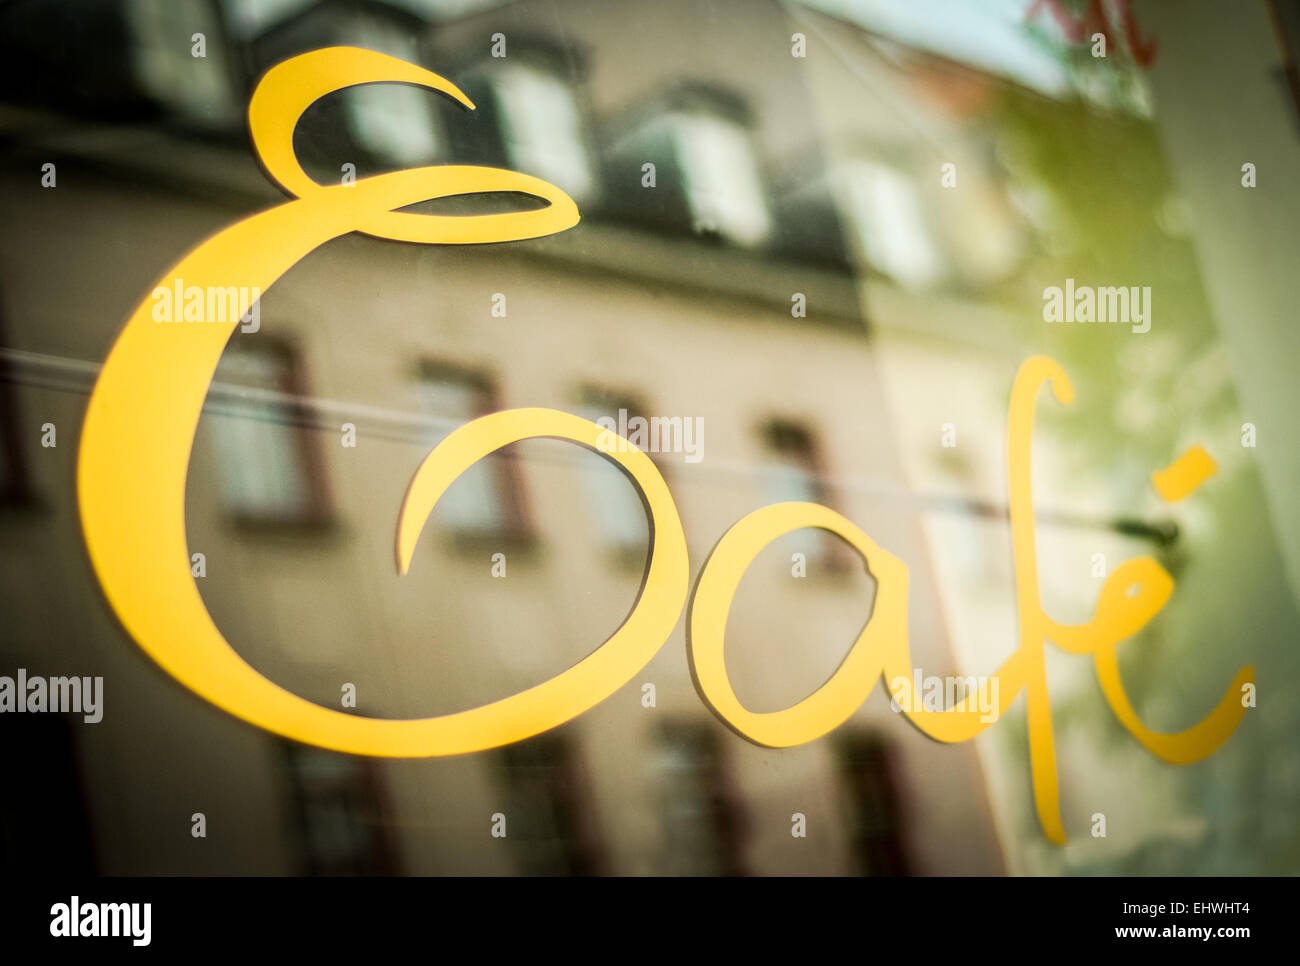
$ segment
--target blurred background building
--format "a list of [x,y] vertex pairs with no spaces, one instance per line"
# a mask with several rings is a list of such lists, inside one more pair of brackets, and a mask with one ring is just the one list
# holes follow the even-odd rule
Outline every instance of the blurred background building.
[[[108,873],[800,874],[1294,872],[1300,864],[1296,620],[1300,551],[1295,507],[1295,334],[1283,268],[1295,261],[1299,114],[1296,4],[1122,3],[812,0],[806,3],[435,0],[16,0],[1,8],[0,232],[0,673],[104,675],[104,721],[43,714],[0,718],[5,761],[24,789],[0,803],[0,863],[44,862]],[[600,455],[550,439],[515,444],[464,474],[438,504],[406,578],[393,570],[392,532],[409,477],[436,441],[472,417],[516,405],[700,420],[703,458],[655,452],[683,518],[694,578],[725,529],[758,506],[793,498],[832,505],[909,565],[911,653],[927,675],[989,675],[1017,646],[1005,465],[1006,404],[1016,368],[1032,354],[1058,358],[1076,385],[1073,407],[1041,402],[1034,461],[1044,604],[1062,622],[1088,619],[1104,574],[1129,557],[1154,554],[1179,582],[1170,607],[1121,652],[1129,694],[1151,728],[1176,731],[1203,717],[1241,665],[1255,664],[1260,706],[1211,760],[1177,770],[1152,758],[1113,721],[1087,660],[1048,650],[1067,847],[1049,845],[1033,812],[1022,698],[994,729],[961,746],[929,742],[873,691],[849,723],[813,744],[779,751],[752,746],[715,720],[694,690],[681,623],[653,661],[618,693],[566,726],[497,752],[435,760],[369,760],[288,743],[217,711],[173,681],[132,643],[102,600],[81,539],[74,488],[77,441],[90,387],[123,321],[176,259],[222,227],[282,200],[251,154],[242,111],[259,76],[287,56],[336,43],[367,47],[425,65],[462,86],[477,111],[411,86],[369,85],[328,97],[303,115],[294,143],[319,182],[431,163],[485,163],[537,175],[564,188],[583,212],[576,229],[534,242],[432,248],[347,235],[310,254],[262,297],[260,330],[234,335],[210,392],[191,461],[186,518],[204,600],[233,647],[274,682],[331,708],[352,684],[359,714],[397,718],[449,713],[503,697],[549,678],[600,646],[635,604],[650,537],[636,490]],[[758,712],[788,707],[829,678],[871,612],[873,582],[851,550],[821,531],[800,531],[770,545],[745,574],[728,625],[728,669],[740,700]],[[1041,291],[1070,277],[1082,284],[1152,286],[1152,328],[1044,325]],[[1148,478],[1195,441],[1215,455],[1220,473],[1184,504],[1163,504]],[[492,196],[417,205],[424,212],[499,210],[527,202]]]

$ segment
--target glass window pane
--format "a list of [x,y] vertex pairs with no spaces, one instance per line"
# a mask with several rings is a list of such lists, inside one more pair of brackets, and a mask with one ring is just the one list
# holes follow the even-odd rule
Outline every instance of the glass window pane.
[[589,196],[594,186],[594,177],[587,150],[581,116],[570,85],[562,78],[532,67],[517,65],[502,68],[494,79],[508,157],[512,168],[548,181],[560,187],[577,200]]
[[[432,512],[444,525],[460,533],[471,534],[499,533],[507,528],[509,519],[507,495],[503,490],[503,469],[500,456],[493,456],[478,461],[464,471],[439,500]],[[488,411],[488,397],[486,391],[471,375],[454,373],[431,373],[420,381],[421,409],[435,419],[435,426],[428,437],[431,448],[457,428]]]
[[[760,474],[764,503],[796,502],[827,503],[825,489],[819,477],[816,457],[811,436],[802,428],[791,424],[775,423],[768,426],[764,433],[763,463]],[[809,562],[815,558],[830,559],[834,537],[820,529],[804,529],[782,536],[769,545],[785,558],[796,552],[803,553]]]
[[678,148],[687,185],[688,199],[699,227],[715,230],[742,245],[758,245],[767,239],[770,229],[770,223],[759,173],[747,132],[740,124],[704,114],[679,114],[676,121]]
[[882,164],[855,163],[847,166],[848,202],[862,252],[871,265],[905,285],[922,286],[935,282],[941,271],[938,253],[929,232],[922,206],[911,181],[904,175]]
[[[384,83],[363,85],[340,92],[338,96],[343,100],[350,130],[364,148],[385,159],[405,165],[430,162],[438,157],[443,143],[438,121],[430,101],[431,92],[407,85]],[[366,19],[357,18],[356,31],[360,38],[356,45],[388,54],[408,62],[420,62],[415,39]]]
[[661,792],[662,837],[657,873],[664,875],[743,875],[740,851],[741,816],[730,789],[722,758],[722,749],[709,727],[678,721],[657,733],[653,759]]
[[286,392],[291,384],[289,359],[275,351],[229,347],[217,369],[216,382],[226,384],[229,397],[212,416],[217,448],[222,493],[227,506],[239,517],[263,520],[303,520],[312,514],[311,486],[303,455],[302,429],[295,425]]
[[[647,547],[649,538],[649,529],[646,514],[636,485],[609,458],[598,456],[581,460],[584,489],[595,524],[606,545],[614,549],[632,551]],[[613,405],[604,405],[591,401],[579,406],[578,415],[595,423],[603,417],[618,422],[620,409],[629,413],[634,412],[626,401]]]
[[[132,54],[137,80],[153,97],[192,118],[204,119],[215,124],[225,123],[237,116],[231,82],[222,48],[223,35],[211,4],[197,0],[130,0],[127,11],[133,39]],[[203,34],[206,56],[193,56],[193,34]]]

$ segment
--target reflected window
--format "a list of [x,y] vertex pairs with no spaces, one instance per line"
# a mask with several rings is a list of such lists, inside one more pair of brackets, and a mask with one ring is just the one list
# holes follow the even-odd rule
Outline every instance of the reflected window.
[[1290,91],[1296,112],[1300,116],[1300,4],[1293,0],[1270,0],[1271,22],[1278,35],[1279,45],[1282,49],[1283,73]]
[[933,240],[916,187],[908,176],[885,165],[862,161],[845,165],[842,170],[846,203],[862,257],[873,267],[906,286],[920,287],[936,283],[942,272],[941,259]]
[[589,805],[589,790],[576,747],[567,737],[549,733],[500,749],[498,760],[507,803],[500,810],[506,817],[506,838],[518,858],[521,873],[529,875],[592,875],[601,873],[601,863],[594,834],[594,818]]
[[[226,39],[215,0],[128,0],[127,13],[133,41],[131,55],[138,82],[150,96],[190,119],[220,126],[238,119],[239,113],[226,48]],[[204,56],[194,56],[194,34],[203,34]]]
[[[604,544],[618,554],[630,557],[643,555],[649,545],[649,525],[638,487],[621,469],[606,457],[597,456],[581,460],[584,489],[590,513]],[[643,411],[637,402],[629,397],[594,389],[584,391],[577,415],[594,422],[607,418],[619,427]]]
[[[764,248],[771,242],[775,225],[753,132],[753,115],[745,96],[727,88],[694,82],[682,84],[647,102],[629,107],[623,120],[615,122],[620,130],[611,129],[606,146],[613,183],[627,187],[606,198],[608,209],[657,227],[689,232],[744,248]],[[653,172],[655,191],[644,191]]]
[[30,501],[32,497],[31,483],[27,472],[24,452],[20,436],[16,394],[9,370],[12,364],[0,356],[0,504],[20,504]]
[[[433,516],[456,534],[464,537],[525,536],[527,528],[524,523],[522,486],[517,474],[516,457],[498,452],[473,463],[453,482],[434,507]],[[480,374],[438,363],[428,363],[422,368],[418,386],[421,410],[431,419],[431,430],[427,441],[430,449],[457,428],[497,408],[490,383]]]
[[[383,160],[405,166],[431,162],[445,154],[444,135],[432,101],[435,95],[426,90],[406,84],[382,83],[361,85],[339,92],[350,132],[365,150]],[[410,63],[420,63],[417,38],[392,24],[361,16],[353,20],[348,35],[350,45],[384,53]]]
[[663,727],[656,738],[655,760],[662,797],[660,804],[663,823],[663,841],[657,873],[664,875],[744,875],[745,871],[741,853],[743,830],[739,805],[730,789],[717,730],[708,723],[679,723]]
[[13,500],[13,493],[17,488],[18,475],[15,470],[13,456],[10,451],[11,441],[11,435],[6,424],[8,417],[8,413],[0,402],[0,500],[8,502]]
[[672,119],[676,147],[685,183],[687,198],[697,230],[716,233],[742,246],[759,246],[768,239],[772,228],[749,130],[736,120],[700,111],[678,113]]
[[860,875],[896,876],[908,874],[901,825],[901,812],[896,782],[896,766],[883,738],[871,733],[838,735],[835,746],[849,837]]
[[284,744],[288,761],[301,863],[306,873],[313,875],[380,875],[396,873],[394,851],[389,840],[389,824],[382,786],[374,763],[367,758],[349,756],[297,744]]
[[303,410],[303,380],[296,355],[284,345],[259,337],[249,342],[236,335],[218,365],[212,392],[212,426],[216,439],[221,489],[226,506],[239,521],[254,523],[316,523],[326,516],[322,467],[318,464]]
[[253,37],[271,28],[278,23],[311,7],[318,0],[225,0],[227,19],[233,33],[241,37]]
[[[760,471],[764,503],[803,502],[830,505],[830,493],[823,481],[819,452],[811,432],[804,425],[784,420],[773,420],[762,428],[763,463]],[[770,543],[785,558],[796,552],[803,553],[808,562],[839,567],[846,559],[838,548],[844,546],[836,537],[821,529],[802,529],[780,537]]]
[[490,75],[501,125],[501,135],[510,168],[542,179],[558,186],[576,200],[581,201],[592,195],[596,181],[587,143],[583,116],[571,84],[557,73],[532,64],[508,62],[492,68]]

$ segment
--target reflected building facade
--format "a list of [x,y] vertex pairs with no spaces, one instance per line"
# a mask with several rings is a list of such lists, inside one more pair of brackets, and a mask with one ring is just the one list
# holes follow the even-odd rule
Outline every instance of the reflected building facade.
[[[990,612],[969,620],[973,580],[1009,582],[999,447],[1015,352],[991,336],[999,295],[1023,276],[1040,228],[1009,187],[984,115],[992,98],[1033,96],[966,66],[886,42],[848,21],[775,3],[663,4],[266,2],[128,0],[26,14],[10,35],[11,71],[46,69],[42,102],[4,107],[0,189],[9,224],[0,247],[3,661],[35,672],[104,675],[104,721],[41,734],[30,798],[0,825],[33,830],[5,848],[76,826],[68,859],[108,873],[397,874],[980,874],[1034,869],[1019,847],[1024,805],[991,784],[1027,792],[1028,770],[992,734],[956,747],[930,742],[893,711],[879,686],[841,729],[809,745],[777,751],[749,744],[711,715],[691,682],[682,620],[651,663],[613,696],[570,723],[513,747],[441,760],[366,759],[297,746],[227,716],[178,686],[131,642],[102,599],[82,545],[73,486],[78,433],[95,374],[127,315],[170,264],[218,229],[280,201],[249,149],[241,111],[258,76],[286,56],[345,43],[419,62],[464,87],[476,111],[405,85],[367,85],[327,98],[304,114],[294,144],[308,172],[323,184],[426,163],[489,164],[540,176],[569,192],[584,215],[574,231],[508,246],[413,246],[350,235],[321,246],[261,297],[259,328],[234,335],[211,388],[191,457],[186,516],[198,585],[213,618],[242,657],[275,682],[322,705],[388,719],[469,709],[538,684],[594,651],[635,607],[652,535],[634,487],[600,455],[556,440],[525,440],[473,466],[439,500],[405,578],[392,567],[395,516],[414,468],[452,428],[498,409],[537,405],[598,417],[682,417],[702,426],[700,460],[654,451],[683,519],[694,577],[728,526],[766,503],[801,499],[832,505],[909,566],[911,654],[927,674],[989,674],[1015,641],[990,590]],[[767,547],[745,574],[727,625],[727,667],[739,698],[757,712],[788,707],[827,680],[870,615],[875,585],[856,554],[825,532],[801,530]],[[426,214],[500,210],[527,202],[494,196],[417,205]],[[946,418],[918,395],[945,380],[977,402]],[[948,202],[940,176],[954,160],[964,188]],[[943,453],[939,428],[960,421],[963,446]],[[817,57],[792,57],[793,33],[812,38]],[[57,188],[41,187],[44,163],[57,165]]]

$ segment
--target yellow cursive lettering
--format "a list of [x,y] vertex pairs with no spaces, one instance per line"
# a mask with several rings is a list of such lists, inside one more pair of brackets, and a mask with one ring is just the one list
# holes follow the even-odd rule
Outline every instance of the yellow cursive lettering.
[[[154,325],[154,297],[139,304],[110,352],[89,401],[77,466],[79,508],[91,561],[110,605],[133,638],[169,674],[207,700],[258,727],[320,747],[373,756],[416,757],[466,753],[520,741],[576,717],[615,692],[652,658],[677,624],[688,590],[689,564],[683,529],[670,491],[651,459],[625,440],[609,446],[609,430],[576,416],[550,409],[512,409],[473,420],[449,435],[421,462],[401,506],[396,535],[397,569],[404,575],[427,517],[446,488],[471,465],[506,444],[550,436],[586,446],[619,463],[631,476],[651,511],[652,549],[643,591],[627,621],[597,651],[554,678],[497,702],[455,714],[412,720],[387,720],[347,714],[316,705],[276,685],[238,656],[211,619],[192,579],[185,533],[184,498],[189,457],[205,396],[222,352],[241,319],[224,311],[204,326]],[[1044,613],[1039,594],[1030,464],[1035,398],[1046,381],[1062,404],[1074,397],[1068,378],[1055,361],[1037,356],[1023,363],[1013,385],[1008,422],[1010,497],[1020,635],[1018,649],[997,672],[998,715],[990,717],[972,706],[928,711],[913,690],[907,626],[908,568],[840,514],[813,503],[782,503],[758,509],[731,526],[705,564],[688,610],[688,647],[701,698],[736,731],[759,744],[783,748],[814,740],[840,725],[859,707],[877,678],[898,682],[897,699],[913,724],[936,741],[961,742],[981,732],[1026,691],[1032,780],[1038,815],[1049,840],[1064,843],[1045,659],[1047,640],[1071,654],[1091,654],[1105,697],[1120,722],[1149,750],[1173,764],[1197,761],[1219,748],[1246,711],[1237,696],[1254,671],[1243,667],[1217,707],[1195,726],[1177,734],[1153,733],[1140,722],[1125,693],[1117,666],[1116,645],[1141,630],[1168,602],[1174,580],[1153,558],[1137,558],[1117,567],[1103,587],[1091,622],[1063,626]],[[449,165],[396,171],[337,186],[318,185],[305,174],[293,151],[293,130],[306,107],[331,92],[366,82],[410,83],[440,91],[473,109],[456,86],[427,70],[375,52],[337,46],[292,58],[269,71],[252,95],[248,111],[253,144],[268,172],[294,199],[238,222],[201,244],[160,279],[154,291],[265,291],[295,263],[329,240],[350,232],[422,244],[469,244],[534,238],[566,230],[580,220],[573,200],[547,181],[502,169]],[[772,539],[806,526],[837,533],[860,553],[879,583],[874,612],[835,675],[817,691],[786,710],[759,714],[742,707],[731,686],[724,661],[724,633],[734,594],[749,564]],[[495,190],[528,193],[549,203],[543,209],[474,216],[417,215],[399,210],[422,200]],[[1155,479],[1171,499],[1184,496],[1213,471],[1213,461],[1201,449]]]

